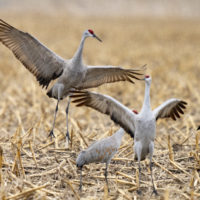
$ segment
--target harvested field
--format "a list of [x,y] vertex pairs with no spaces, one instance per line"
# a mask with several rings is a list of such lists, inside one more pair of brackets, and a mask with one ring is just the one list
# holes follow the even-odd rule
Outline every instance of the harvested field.
[[[83,170],[83,192],[78,192],[79,180],[79,172],[76,167],[75,162],[78,153],[96,140],[106,137],[115,132],[119,127],[112,122],[109,117],[101,114],[91,109],[84,107],[77,108],[73,103],[70,107],[70,132],[72,141],[68,146],[64,138],[66,130],[65,114],[66,100],[60,103],[55,129],[56,136],[52,141],[48,136],[52,123],[56,101],[46,96],[46,91],[42,90],[32,74],[28,72],[6,47],[0,44],[0,88],[1,92],[0,99],[0,182],[1,186],[0,191],[1,199],[123,199],[200,199],[200,132],[196,131],[200,121],[200,83],[199,79],[200,69],[200,24],[198,20],[154,20],[146,19],[79,18],[61,15],[57,16],[29,15],[25,16],[8,14],[3,13],[1,18],[17,28],[30,33],[51,49],[64,58],[71,58],[79,44],[82,33],[85,29],[92,28],[103,41],[103,44],[91,38],[87,39],[84,49],[84,62],[91,65],[118,65],[126,67],[140,66],[147,64],[147,74],[152,75],[151,98],[152,109],[156,107],[166,100],[173,97],[185,100],[188,104],[185,114],[178,121],[166,120],[159,120],[157,124],[157,134],[155,146],[153,173],[159,196],[151,195],[152,191],[148,158],[142,162],[142,168],[141,183],[142,195],[136,195],[138,162],[133,161],[133,140],[126,134],[122,142],[121,148],[109,165],[108,178],[110,189],[110,194],[105,190],[104,173],[105,164],[93,164],[85,166]],[[143,103],[144,87],[144,82],[138,80],[135,85],[128,83],[117,83],[105,85],[91,90],[112,96],[127,106],[139,111]]]

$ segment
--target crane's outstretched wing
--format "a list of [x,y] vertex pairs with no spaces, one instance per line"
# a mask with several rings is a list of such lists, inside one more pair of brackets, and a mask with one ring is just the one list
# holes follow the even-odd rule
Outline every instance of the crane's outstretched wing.
[[170,116],[173,120],[177,120],[175,119],[180,118],[180,114],[184,114],[183,109],[185,109],[187,104],[186,102],[178,99],[170,99],[166,101],[165,102],[155,109],[153,111],[154,115],[156,119],[156,120],[160,118],[170,118]]
[[110,83],[120,81],[128,81],[132,83],[134,83],[134,79],[140,80],[144,78],[144,74],[142,73],[146,68],[145,66],[139,67],[141,68],[131,69],[127,69],[119,67],[109,66],[89,66],[88,65],[87,70],[85,77],[81,83],[77,86],[75,87],[78,89],[85,89],[99,86],[105,83]]
[[84,105],[92,108],[102,113],[109,115],[112,120],[116,123],[120,125],[125,131],[131,135],[131,137],[134,137],[134,133],[135,129],[134,125],[135,119],[135,114],[129,109],[113,98],[109,96],[96,93],[87,91],[72,91],[73,94],[69,96],[74,99],[71,101],[77,104],[76,106],[84,106]]
[[29,71],[35,75],[38,81],[42,87],[47,87],[51,80],[55,79],[61,75],[63,71],[63,69],[64,59],[63,59],[57,55],[47,48],[36,39],[29,34],[21,31],[13,27],[2,20],[0,18],[0,41],[13,52],[13,53]]

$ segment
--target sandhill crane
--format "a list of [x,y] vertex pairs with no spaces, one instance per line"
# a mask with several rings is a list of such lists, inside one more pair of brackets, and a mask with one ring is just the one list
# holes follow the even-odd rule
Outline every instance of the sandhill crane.
[[[54,128],[59,101],[68,96],[70,89],[83,89],[95,87],[99,86],[105,83],[109,83],[119,81],[128,81],[134,83],[132,79],[138,79],[144,69],[145,68],[131,69],[124,69],[120,67],[108,66],[87,66],[83,64],[82,59],[82,53],[85,40],[87,37],[91,37],[95,38],[100,41],[101,41],[94,33],[91,29],[84,31],[81,40],[80,45],[72,59],[66,60],[57,55],[46,47],[35,38],[29,34],[21,31],[15,28],[4,21],[0,19],[0,41],[7,47],[11,50],[18,60],[34,75],[41,86],[47,88],[50,82],[55,79],[58,79],[56,83],[48,90],[47,94],[51,99],[51,97],[57,99],[57,101],[52,128],[49,135],[52,136],[54,135]],[[69,140],[68,123],[68,111],[70,102],[69,98],[66,110],[67,120],[67,131],[66,136]]]
[[[121,144],[121,141],[124,134],[124,130],[125,129],[121,128],[119,130],[115,132],[112,136],[105,138],[95,142],[86,149],[80,152],[80,153],[77,158],[76,163],[77,167],[80,168],[81,171],[80,176],[80,184],[79,188],[81,191],[82,187],[82,167],[86,164],[97,162],[99,162],[106,163],[105,174],[104,172],[105,178],[105,179],[108,189],[107,172],[108,166],[111,160],[118,150]],[[132,111],[136,114],[138,114],[139,113],[135,110]]]
[[[134,138],[134,147],[135,157],[138,161],[139,169],[139,183],[140,181],[140,174],[141,170],[140,165],[140,161],[145,159],[148,154],[150,154],[150,163],[151,177],[153,188],[153,193],[157,194],[154,184],[152,173],[152,159],[154,148],[154,142],[156,134],[156,121],[160,118],[171,118],[176,121],[176,118],[180,118],[180,114],[184,114],[183,109],[185,109],[186,102],[178,99],[173,98],[166,101],[158,107],[152,111],[150,103],[150,89],[151,79],[149,76],[145,76],[145,91],[144,102],[141,110],[138,115],[134,113],[129,109],[113,98],[109,96],[87,91],[75,91],[71,98],[74,98],[73,102],[77,103],[77,106],[87,106],[97,110],[102,113],[109,115],[114,122],[118,124],[127,132]],[[140,188],[138,188],[138,193],[140,193]]]
[[112,158],[116,153],[121,144],[121,141],[124,134],[124,130],[125,129],[121,128],[111,136],[100,140],[95,142],[86,149],[80,152],[80,153],[77,158],[76,163],[77,167],[80,168],[80,184],[79,188],[81,191],[82,187],[82,168],[85,164],[103,162],[101,163],[106,163],[105,174],[104,172],[105,178],[105,180],[108,188],[107,172],[108,166]]

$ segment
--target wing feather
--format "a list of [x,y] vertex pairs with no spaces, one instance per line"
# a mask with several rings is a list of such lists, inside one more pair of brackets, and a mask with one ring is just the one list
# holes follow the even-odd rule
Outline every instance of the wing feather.
[[42,87],[48,87],[50,81],[57,78],[62,74],[63,70],[64,63],[64,59],[63,59],[47,48],[42,44],[35,38],[29,34],[21,31],[13,27],[4,21],[0,19],[0,41],[7,47],[11,50],[18,60],[20,60],[23,65],[35,76]]
[[128,81],[132,83],[134,83],[133,79],[140,80],[144,77],[143,72],[146,69],[144,65],[143,67],[136,69],[127,69],[119,67],[109,66],[88,66],[87,69],[85,77],[82,82],[78,85],[77,84],[76,89],[83,89],[95,87],[99,86],[105,83],[109,83],[121,81]]
[[70,92],[74,93],[69,96],[73,99],[72,102],[76,103],[76,106],[87,106],[92,108],[100,112],[110,116],[110,117],[113,121],[121,126],[124,130],[132,136],[130,137],[134,137],[135,125],[134,127],[135,119],[135,114],[129,109],[113,98],[109,96],[96,93],[87,91],[72,91]]
[[155,116],[156,120],[160,118],[167,118],[171,117],[173,120],[177,120],[175,119],[180,118],[180,114],[184,114],[183,109],[185,109],[187,104],[186,102],[178,99],[170,99],[166,101],[165,102],[155,109],[154,110],[153,112]]

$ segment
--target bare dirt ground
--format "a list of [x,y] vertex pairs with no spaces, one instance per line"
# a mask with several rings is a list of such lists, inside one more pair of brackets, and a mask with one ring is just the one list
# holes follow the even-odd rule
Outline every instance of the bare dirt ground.
[[[92,38],[87,39],[84,49],[84,62],[91,65],[118,65],[126,67],[133,67],[148,64],[146,73],[152,75],[151,98],[152,108],[156,107],[166,100],[173,97],[179,98],[189,102],[185,114],[178,121],[166,120],[159,120],[157,124],[157,135],[155,143],[154,165],[153,170],[158,196],[151,195],[152,191],[148,158],[142,162],[142,173],[141,180],[142,194],[137,196],[137,162],[133,162],[133,141],[127,133],[123,139],[121,148],[110,164],[108,173],[110,189],[110,194],[106,191],[104,179],[104,164],[92,164],[83,168],[83,192],[78,192],[79,178],[79,172],[76,167],[75,162],[78,153],[96,140],[109,136],[119,127],[112,122],[109,117],[85,107],[78,108],[71,104],[70,111],[70,130],[72,141],[67,147],[64,137],[66,131],[65,118],[66,100],[60,104],[55,130],[56,138],[51,140],[47,137],[51,128],[56,101],[45,96],[46,91],[41,89],[33,76],[20,64],[6,47],[0,44],[0,88],[1,92],[0,99],[0,144],[3,154],[0,158],[0,191],[1,199],[166,199],[200,199],[200,151],[199,142],[200,133],[195,130],[200,123],[200,91],[199,87],[200,61],[200,21],[132,19],[80,18],[65,16],[54,17],[37,15],[31,15],[23,16],[8,13],[0,16],[7,22],[20,29],[30,33],[55,52],[65,58],[71,58],[79,44],[82,32],[91,27],[104,43],[100,43]],[[112,96],[126,105],[139,111],[143,102],[144,88],[144,82],[140,81],[134,85],[129,83],[116,83],[102,86],[92,90]]]

